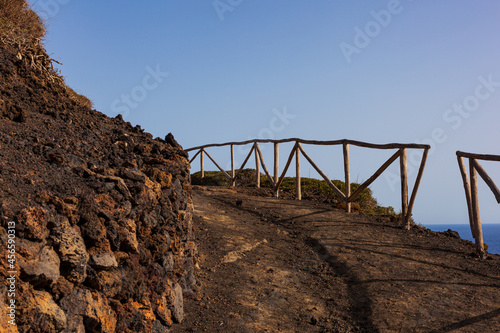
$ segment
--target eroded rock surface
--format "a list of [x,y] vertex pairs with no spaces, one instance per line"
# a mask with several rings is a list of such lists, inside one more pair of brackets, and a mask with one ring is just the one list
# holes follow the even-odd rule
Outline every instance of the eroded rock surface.
[[[196,282],[193,268],[197,260],[197,252],[193,234],[190,176],[187,155],[170,133],[165,139],[153,138],[138,126],[134,127],[119,116],[112,118],[81,105],[71,98],[64,84],[44,79],[25,61],[19,60],[14,52],[0,44],[0,107],[6,112],[0,112],[0,246],[2,291],[6,290],[9,273],[7,245],[9,222],[15,224],[16,243],[17,301],[16,329],[20,332],[166,332],[174,322],[183,321],[183,295],[192,295]],[[4,296],[2,307],[10,301]]]

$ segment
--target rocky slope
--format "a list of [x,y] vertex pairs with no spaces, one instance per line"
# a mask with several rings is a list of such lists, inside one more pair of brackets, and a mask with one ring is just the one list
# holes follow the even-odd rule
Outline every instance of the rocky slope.
[[[186,154],[170,134],[164,139],[156,138],[118,117],[112,119],[79,103],[62,82],[43,75],[11,49],[0,43],[0,266],[2,309],[14,301],[15,311],[0,313],[0,327],[11,332],[167,332],[172,324],[183,320],[183,297],[190,295],[195,284],[194,269],[197,254],[193,233],[189,165]],[[7,323],[14,318],[16,326]]]

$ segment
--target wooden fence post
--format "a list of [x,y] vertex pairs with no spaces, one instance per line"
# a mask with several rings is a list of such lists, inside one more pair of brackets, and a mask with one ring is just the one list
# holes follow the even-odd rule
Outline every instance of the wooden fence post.
[[[275,142],[274,145],[274,184],[275,186],[278,182],[279,178],[279,143]],[[277,199],[279,196],[279,190],[278,188],[274,188],[274,195]]]
[[298,142],[295,148],[296,150],[296,190],[297,200],[301,200],[301,184],[300,165],[300,149],[299,144]]
[[289,167],[290,166],[296,151],[298,144],[296,143],[291,150],[283,171],[282,172],[281,176],[279,177],[278,181],[274,186],[275,190],[279,192],[279,188],[285,177],[287,171]]
[[413,187],[408,206],[407,211],[407,216],[411,217],[412,216],[412,212],[416,197],[417,193],[423,174],[428,154],[430,148],[425,148],[423,154],[420,165],[415,182]]
[[407,152],[406,148],[400,148],[400,166],[401,186],[401,190],[402,212],[401,210],[402,218],[402,224],[405,229],[410,230],[410,216],[408,216],[408,187],[407,164]]
[[470,186],[471,184],[471,202],[475,231],[476,239],[476,248],[479,255],[481,259],[486,258],[485,254],[483,240],[481,221],[480,216],[479,209],[478,194],[477,173],[474,164],[474,159],[469,157]]
[[351,205],[350,201],[348,201],[351,194],[350,173],[350,169],[349,148],[349,144],[345,142],[343,144],[344,170],[345,176],[345,196],[346,212],[349,213],[351,212]]
[[469,218],[469,222],[472,235],[475,239],[476,237],[474,220],[473,219],[472,207],[471,200],[471,188],[469,180],[466,171],[465,165],[463,159],[463,157],[457,155],[457,159],[459,166],[460,172],[462,177],[465,193],[468,212]]
[[[241,142],[230,142],[222,144],[213,144],[190,148],[185,151],[199,150],[190,161],[190,163],[200,154],[201,179],[205,177],[204,158],[206,154],[210,159],[231,182],[232,187],[236,185],[236,180],[253,152],[255,154],[256,172],[256,187],[261,188],[261,177],[260,170],[261,164],[273,187],[274,197],[279,197],[279,188],[292,161],[295,153],[296,165],[296,183],[297,199],[301,200],[300,154],[303,153],[305,157],[328,184],[342,199],[346,203],[346,212],[351,212],[353,200],[381,174],[387,167],[399,157],[400,161],[402,209],[402,220],[405,227],[409,229],[412,210],[425,165],[430,146],[418,144],[373,144],[351,140],[317,141],[293,138],[281,140],[249,140]],[[362,184],[351,194],[350,173],[350,162],[349,151],[350,145],[379,149],[398,149],[369,179]],[[343,145],[345,192],[340,191],[322,171],[315,164],[301,147],[301,143],[323,145]],[[423,155],[410,199],[408,191],[407,154],[409,148],[425,149]],[[231,161],[231,175],[225,170],[221,168],[205,149],[209,147],[217,147],[230,145]],[[264,159],[259,147],[259,142],[268,143],[274,143],[274,176],[269,172],[265,164]],[[235,166],[234,145],[254,143],[239,171],[235,173]],[[296,142],[291,152],[282,175],[279,175],[279,143]],[[490,187],[494,193],[497,200],[500,204],[500,192],[480,165],[474,160],[475,165],[472,172],[480,175]],[[476,155],[472,156],[480,159],[495,160],[500,161],[500,156],[492,155]],[[482,229],[475,223],[473,230],[475,237],[481,238],[482,247]],[[479,218],[479,212],[477,208],[476,218]]]
[[258,146],[257,142],[255,143],[254,144],[254,148],[256,168],[256,187],[259,188],[260,188],[260,158],[258,153],[257,144]]
[[202,149],[200,155],[200,162],[201,176],[202,180],[204,177],[204,151],[205,153],[204,149]]
[[234,146],[232,143],[230,147],[231,155],[231,186],[234,187],[235,185],[235,165],[234,150]]

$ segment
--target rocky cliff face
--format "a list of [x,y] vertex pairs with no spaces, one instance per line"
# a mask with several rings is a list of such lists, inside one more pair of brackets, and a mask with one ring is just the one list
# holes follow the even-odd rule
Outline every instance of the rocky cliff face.
[[[39,74],[23,59],[0,45],[0,266],[2,310],[14,303],[15,311],[0,312],[0,326],[14,332],[167,332],[172,323],[183,319],[183,297],[191,294],[196,282],[193,271],[196,263],[196,246],[193,239],[191,188],[187,155],[171,136],[154,139],[138,126],[133,127],[119,117],[111,118],[81,105],[71,97],[66,87]],[[8,313],[15,313],[15,326],[8,324]]]

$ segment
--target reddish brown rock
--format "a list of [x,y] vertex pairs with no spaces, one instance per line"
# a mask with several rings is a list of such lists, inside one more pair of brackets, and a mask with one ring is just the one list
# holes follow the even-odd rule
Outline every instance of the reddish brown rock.
[[[66,332],[114,331],[119,332],[166,332],[174,320],[182,321],[182,290],[189,290],[195,282],[192,274],[197,254],[194,244],[186,242],[193,240],[189,163],[180,146],[165,143],[118,117],[110,118],[79,103],[62,81],[48,79],[29,64],[15,57],[18,51],[8,48],[0,41],[0,96],[5,113],[0,111],[0,146],[3,150],[0,165],[0,256],[7,258],[6,239],[8,221],[16,222],[16,248],[18,259],[13,265],[22,274],[18,278],[19,285],[24,286],[20,297],[32,322],[21,322],[19,332],[59,331],[63,326]],[[0,259],[0,276],[7,277],[8,263]],[[40,55],[46,54],[39,48]],[[37,297],[44,303],[38,304]]]
[[[16,319],[15,314],[11,314],[7,307],[1,310],[7,310],[1,314],[0,319],[0,328],[1,332],[10,333],[19,333],[16,323]],[[2,305],[7,304],[8,300],[7,295],[8,289],[5,285],[0,285],[0,301]]]
[[132,180],[137,181],[145,184],[147,176],[142,172],[138,170],[129,169],[125,169],[123,172],[123,177]]
[[67,317],[65,313],[55,302],[52,297],[48,292],[35,290],[28,286],[23,286],[19,285],[21,291],[19,294],[18,303],[18,328],[20,332],[45,332],[49,333],[56,332],[60,332],[67,328]]
[[109,195],[105,194],[99,194],[93,197],[98,206],[100,211],[103,211],[112,214],[115,212],[116,204],[115,200]]
[[17,226],[18,236],[36,240],[41,240],[45,239],[48,235],[47,224],[49,215],[47,211],[41,207],[31,207],[23,209],[18,215],[17,218],[18,223]]
[[61,263],[61,274],[69,281],[77,284],[81,283],[85,280],[86,276],[87,265],[89,260],[89,254],[87,253],[85,243],[77,227],[71,226],[66,218],[61,218],[59,225],[52,230],[52,235]]
[[170,297],[172,301],[171,307],[170,308],[172,312],[174,321],[178,322],[178,323],[182,322],[184,316],[183,297],[182,287],[178,284],[176,284],[173,289]]
[[92,286],[97,290],[104,294],[106,297],[110,298],[114,297],[121,291],[122,287],[122,276],[120,271],[115,270],[113,271],[102,271],[98,273],[95,280],[93,281]]
[[75,286],[63,277],[61,275],[51,286],[51,293],[56,301],[58,301],[62,298],[71,294]]
[[114,312],[110,306],[106,298],[97,292],[92,292],[86,289],[74,289],[72,293],[64,298],[60,301],[61,307],[68,315],[68,328],[75,330],[79,330],[95,332],[115,332],[116,322],[117,320]]
[[173,177],[172,174],[166,172],[157,168],[148,168],[148,169],[147,173],[150,178],[158,182],[162,188],[166,188],[171,186],[172,181]]
[[172,311],[168,308],[168,304],[167,300],[165,296],[164,296],[159,299],[156,302],[155,310],[156,316],[163,324],[167,326],[171,326],[173,322],[172,319]]
[[18,259],[22,274],[22,278],[26,281],[28,281],[32,284],[41,287],[48,286],[57,280],[60,276],[60,260],[57,254],[52,247],[46,246],[41,246],[40,250],[34,256],[27,259],[19,256]]
[[118,266],[118,264],[114,255],[112,252],[106,252],[104,253],[95,253],[90,255],[90,265],[97,269],[109,269],[114,268]]
[[68,197],[63,200],[57,196],[51,195],[50,201],[54,204],[58,213],[67,217],[72,225],[76,225],[79,219],[78,210],[78,206],[79,200],[75,197]]
[[120,249],[126,252],[130,252],[137,253],[139,252],[139,244],[137,240],[136,229],[136,224],[134,220],[130,219],[126,219],[126,220],[122,222],[119,229],[121,242],[120,245]]

